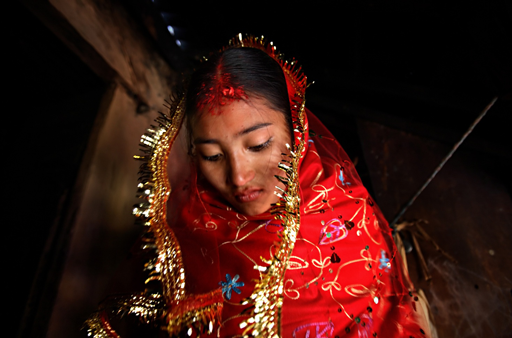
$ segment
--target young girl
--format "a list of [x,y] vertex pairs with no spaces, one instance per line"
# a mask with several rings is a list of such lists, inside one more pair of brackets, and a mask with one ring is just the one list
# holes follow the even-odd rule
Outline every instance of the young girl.
[[428,324],[403,269],[387,223],[360,180],[352,163],[342,148],[325,127],[305,106],[306,79],[297,68],[295,61],[285,62],[273,46],[258,38],[240,37],[200,66],[192,76],[184,94],[171,104],[169,115],[159,117],[158,126],[142,138],[148,149],[147,155],[138,157],[144,160],[140,191],[144,201],[134,210],[145,225],[144,248],[152,257],[145,266],[149,275],[143,292],[111,300],[88,322],[91,335],[112,337],[115,333],[108,323],[111,310],[138,316],[143,323],[154,323],[170,336],[345,337],[430,337]]

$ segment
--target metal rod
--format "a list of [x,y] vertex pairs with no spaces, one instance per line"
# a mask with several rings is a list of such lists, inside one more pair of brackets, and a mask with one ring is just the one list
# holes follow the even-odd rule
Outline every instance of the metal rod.
[[422,186],[416,193],[400,211],[394,219],[389,226],[393,229],[399,219],[414,202],[417,198],[429,184],[434,178],[446,163],[452,156],[457,149],[463,142],[466,138],[473,130],[474,128],[480,121],[485,115],[489,109],[493,106],[496,101],[498,97],[494,97],[491,101],[483,110],[480,114],[470,126],[459,141],[456,143],[448,154],[442,161]]

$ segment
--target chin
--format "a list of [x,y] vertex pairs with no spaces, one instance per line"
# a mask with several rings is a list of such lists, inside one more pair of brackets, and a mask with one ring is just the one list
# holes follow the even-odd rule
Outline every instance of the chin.
[[236,211],[237,210],[241,213],[247,216],[256,216],[264,213],[268,211],[271,207],[271,203],[266,204],[268,203],[262,204],[258,203],[258,205],[250,205],[251,203],[242,204],[238,203],[237,203],[235,207]]

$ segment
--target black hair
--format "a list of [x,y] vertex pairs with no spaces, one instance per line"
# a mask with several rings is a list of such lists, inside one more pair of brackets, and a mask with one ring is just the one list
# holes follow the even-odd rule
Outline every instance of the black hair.
[[265,99],[270,108],[283,113],[291,133],[292,127],[290,106],[286,81],[282,68],[273,58],[263,51],[255,48],[242,47],[227,49],[217,54],[201,64],[199,68],[193,73],[188,86],[186,101],[186,114],[190,120],[202,105],[211,88],[218,88],[221,82],[227,81],[232,88],[242,88],[244,95]]

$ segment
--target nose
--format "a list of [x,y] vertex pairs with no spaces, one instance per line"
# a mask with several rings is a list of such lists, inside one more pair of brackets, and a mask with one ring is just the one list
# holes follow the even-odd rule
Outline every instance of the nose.
[[255,171],[252,166],[250,162],[244,159],[242,155],[236,156],[231,156],[229,163],[229,169],[228,178],[230,183],[238,187],[242,187],[251,181],[255,176]]

